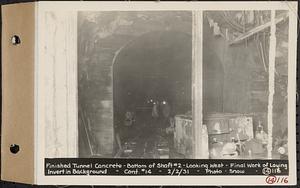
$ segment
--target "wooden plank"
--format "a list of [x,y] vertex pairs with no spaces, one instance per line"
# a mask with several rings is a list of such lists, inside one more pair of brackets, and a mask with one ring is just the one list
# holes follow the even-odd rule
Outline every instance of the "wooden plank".
[[[252,29],[236,38],[235,40],[229,43],[231,45],[236,44],[243,41],[244,40],[257,33],[264,30],[264,29],[268,29],[266,28],[271,27],[271,22],[272,21],[268,22],[253,29]],[[276,19],[275,20],[275,24],[276,24],[280,23],[288,18],[288,14],[284,13],[286,14],[282,14]]]
[[41,140],[38,150],[42,151],[46,157],[78,157],[78,133],[77,120],[78,122],[77,111],[77,14],[74,12],[52,12],[50,11],[45,13],[45,16],[40,17],[39,29],[45,29],[38,35],[40,43],[39,44],[40,48],[38,62],[41,62],[37,68],[37,93],[39,93],[37,101],[37,107],[39,110],[38,123],[46,126],[40,131],[38,136]]
[[193,14],[193,40],[192,63],[192,97],[193,105],[192,103],[193,113],[193,135],[194,139],[193,148],[193,157],[198,159],[199,158],[203,158],[204,154],[201,150],[202,146],[202,141],[201,137],[202,131],[202,99],[203,97],[202,92],[203,88],[202,79],[202,35],[202,28],[203,12],[201,11],[194,11]]
[[273,128],[273,102],[275,83],[275,65],[276,45],[276,29],[275,10],[271,10],[271,32],[270,39],[269,58],[269,87],[268,106],[268,145],[267,143],[268,158],[270,159],[272,158],[272,154],[273,146],[272,148],[273,140],[272,136]]

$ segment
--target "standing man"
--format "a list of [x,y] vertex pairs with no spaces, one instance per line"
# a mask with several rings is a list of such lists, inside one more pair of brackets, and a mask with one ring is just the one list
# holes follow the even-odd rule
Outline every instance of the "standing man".
[[168,127],[170,122],[169,119],[170,121],[171,108],[168,102],[167,101],[163,101],[161,104],[161,111],[162,111],[164,128]]

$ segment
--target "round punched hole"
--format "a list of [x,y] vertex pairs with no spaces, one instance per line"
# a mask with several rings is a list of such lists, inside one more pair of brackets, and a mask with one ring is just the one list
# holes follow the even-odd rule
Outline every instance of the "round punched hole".
[[11,38],[11,41],[13,45],[17,45],[21,43],[21,40],[19,36],[15,35]]
[[19,152],[20,148],[19,145],[15,144],[12,144],[10,147],[10,149],[11,153],[15,154]]

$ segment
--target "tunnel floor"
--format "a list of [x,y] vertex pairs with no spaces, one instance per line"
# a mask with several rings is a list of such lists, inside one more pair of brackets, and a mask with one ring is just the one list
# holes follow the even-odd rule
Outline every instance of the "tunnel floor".
[[166,134],[166,128],[170,126],[166,118],[158,118],[156,119],[151,117],[151,112],[147,113],[137,113],[136,120],[132,126],[126,127],[124,126],[122,131],[122,144],[124,148],[123,152],[120,157],[123,158],[184,158],[184,156],[176,152],[173,146],[173,138],[172,134]]

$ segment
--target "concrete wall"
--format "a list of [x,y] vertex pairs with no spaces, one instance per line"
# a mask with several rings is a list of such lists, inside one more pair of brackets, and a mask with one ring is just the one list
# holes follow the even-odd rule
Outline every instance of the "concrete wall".
[[[254,39],[254,37],[259,37],[263,45],[263,38],[265,35],[265,56],[266,70],[268,70],[268,30],[266,30],[253,37],[249,38],[246,42],[234,45],[229,45],[229,42],[223,37],[214,35],[212,27],[211,29],[205,16],[204,18],[204,38],[203,36],[204,76],[205,74],[205,64],[220,61],[224,71],[224,76],[223,80],[217,78],[217,75],[215,75],[216,80],[212,81],[206,80],[208,81],[207,85],[217,85],[213,82],[222,82],[218,84],[223,86],[222,109],[218,108],[221,112],[238,113],[255,113],[256,115],[254,120],[255,126],[259,123],[256,122],[261,119],[266,131],[267,119],[268,81],[268,72],[266,72],[264,66]],[[277,35],[276,68],[277,73],[275,79],[275,91],[273,107],[274,119],[274,131],[283,130],[287,127],[287,117],[286,113],[287,107],[287,102],[285,98],[287,90],[287,45],[288,31],[287,22],[277,25],[278,30]],[[216,93],[220,90],[216,89]],[[221,21],[219,24],[222,25]]]
[[[78,86],[79,108],[86,112],[88,121],[90,125],[95,147],[93,152],[104,155],[110,155],[113,151],[114,136],[113,115],[113,110],[112,63],[115,55],[119,49],[131,41],[146,33],[157,31],[167,31],[169,30],[191,34],[191,21],[192,17],[191,12],[168,12],[150,11],[148,12],[80,12],[78,16]],[[89,151],[85,151],[83,144],[80,150],[80,155],[83,156]],[[84,135],[79,135],[80,143],[84,141]],[[79,121],[79,128],[83,126]]]
[[[207,19],[204,19],[204,36],[203,40],[204,60],[209,62],[203,62],[208,64],[212,61],[220,61],[224,72],[224,76],[223,80],[215,80],[223,83],[223,94],[222,99],[223,103],[221,111],[225,112],[236,113],[247,113],[252,111],[250,104],[251,103],[249,94],[250,88],[251,74],[256,70],[260,70],[260,66],[263,66],[254,58],[257,56],[256,51],[252,43],[250,43],[246,48],[245,44],[241,44],[234,46],[229,46],[229,43],[222,37],[213,35],[212,28],[210,28],[208,24]],[[204,72],[206,71],[204,67]]]

